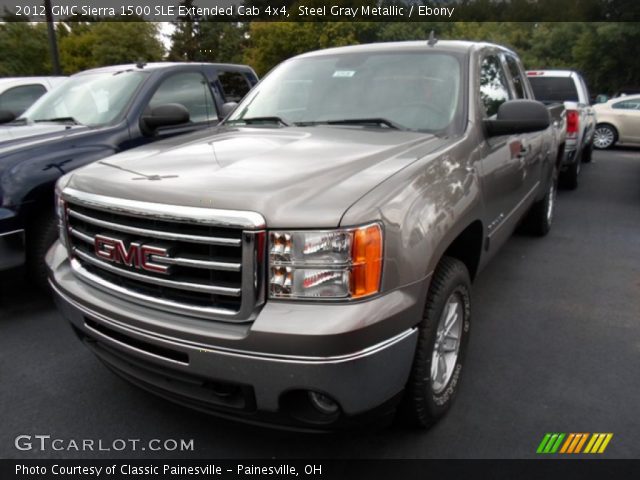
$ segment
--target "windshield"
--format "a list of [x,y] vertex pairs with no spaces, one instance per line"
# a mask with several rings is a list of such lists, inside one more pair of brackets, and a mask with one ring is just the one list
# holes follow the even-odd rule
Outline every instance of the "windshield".
[[252,90],[227,121],[228,124],[256,123],[252,119],[265,123],[276,123],[281,126],[303,126],[326,123],[373,126],[431,132],[443,131],[452,125],[461,107],[461,69],[459,60],[453,54],[414,52],[364,52],[314,56],[291,60],[280,65]]
[[137,71],[122,71],[116,72],[83,74],[71,78],[58,87],[42,97],[17,120],[25,119],[28,123],[37,122],[58,122],[65,121],[90,126],[100,126],[110,124],[120,116],[128,104],[135,90],[146,77],[148,73]]
[[569,77],[550,77],[534,76],[528,78],[532,87],[536,99],[545,103],[561,102],[568,101],[578,102],[578,93],[573,79]]

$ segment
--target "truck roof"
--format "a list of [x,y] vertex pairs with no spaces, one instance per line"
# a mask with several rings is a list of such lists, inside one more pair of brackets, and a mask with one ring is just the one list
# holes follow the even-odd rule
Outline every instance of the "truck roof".
[[512,51],[500,45],[484,42],[477,42],[457,40],[438,40],[433,46],[429,45],[427,40],[419,41],[384,42],[332,48],[310,52],[300,55],[295,58],[318,56],[332,54],[338,54],[352,52],[371,52],[375,51],[379,52],[405,50],[405,51],[420,50],[426,50],[441,51],[459,53],[465,53],[485,47],[491,47],[510,52]]
[[571,70],[561,70],[549,69],[547,70],[527,70],[527,76],[537,76],[560,77],[569,77],[573,75],[579,75],[579,72]]
[[185,65],[208,66],[217,66],[232,70],[234,69],[241,70],[251,71],[251,68],[245,65],[217,63],[195,62],[150,62],[152,63],[140,64],[134,63],[101,67],[82,71],[73,75],[75,76],[93,73],[105,73],[132,70],[150,71],[155,70],[173,68],[177,69],[185,66]]
[[61,76],[27,76],[25,77],[10,77],[0,78],[0,85],[7,85],[17,83],[24,84],[30,82],[39,82],[48,80],[63,79],[67,77]]

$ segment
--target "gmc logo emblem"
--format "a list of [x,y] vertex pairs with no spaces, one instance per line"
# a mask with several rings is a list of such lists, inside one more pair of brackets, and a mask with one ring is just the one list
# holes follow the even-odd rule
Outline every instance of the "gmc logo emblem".
[[121,264],[138,269],[164,274],[169,274],[169,266],[154,263],[150,256],[169,257],[168,250],[164,248],[145,245],[135,242],[130,243],[127,248],[123,240],[109,237],[102,235],[96,235],[94,239],[94,248],[96,256],[107,261]]

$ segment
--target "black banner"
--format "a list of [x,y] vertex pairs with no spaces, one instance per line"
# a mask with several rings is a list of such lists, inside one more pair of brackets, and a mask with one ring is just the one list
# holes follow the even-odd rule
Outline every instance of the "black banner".
[[601,479],[605,478],[619,480],[640,478],[640,460],[534,460],[333,460],[240,460],[94,460],[0,460],[0,476],[1,480],[18,479],[55,479],[76,480],[136,478],[152,479],[199,478],[227,480],[257,478],[297,478],[319,480],[347,479],[386,480],[439,479],[489,478],[494,479],[529,479],[544,480],[558,478]]
[[[491,21],[551,22],[562,21],[640,21],[640,3],[635,0],[364,0],[140,0],[50,0],[51,12],[54,20],[61,21],[141,21],[168,22],[177,20],[227,22],[278,21],[299,21],[304,22],[327,21],[369,21],[436,22]],[[37,22],[46,21],[46,1],[0,0],[0,11],[5,21],[26,21]]]

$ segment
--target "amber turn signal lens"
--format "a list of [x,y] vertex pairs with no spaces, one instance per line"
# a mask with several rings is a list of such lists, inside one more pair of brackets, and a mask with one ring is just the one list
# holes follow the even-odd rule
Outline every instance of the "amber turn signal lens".
[[359,298],[374,294],[379,292],[382,269],[382,231],[380,226],[376,224],[360,228],[354,231],[354,236],[352,248],[352,258],[351,293],[351,298]]

